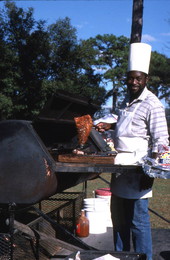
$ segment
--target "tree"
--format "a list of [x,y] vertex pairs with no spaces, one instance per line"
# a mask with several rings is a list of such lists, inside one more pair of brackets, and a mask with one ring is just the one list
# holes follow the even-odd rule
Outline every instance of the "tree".
[[169,75],[170,67],[170,59],[165,56],[166,55],[159,54],[159,53],[155,51],[156,52],[152,52],[151,59],[150,70],[150,74],[149,87],[152,92],[161,100],[161,99],[165,99],[166,103],[170,105],[170,73]]
[[[129,45],[129,39],[123,36],[117,37],[113,35],[98,35],[94,38],[91,38],[83,42],[84,46],[88,46],[89,50],[89,59],[88,63],[94,71],[95,69],[97,74],[99,74],[102,79],[102,84],[108,85],[108,84],[112,85],[112,89],[106,93],[105,98],[106,99],[111,96],[113,96],[113,109],[119,106],[119,103],[123,98],[126,92],[126,84],[125,80],[127,71],[128,51]],[[170,59],[163,55],[156,52],[152,52],[151,58],[150,73],[150,79],[148,83],[149,89],[157,95],[160,100],[164,98],[168,104],[169,101],[169,94],[170,89],[168,88],[170,84],[170,78],[169,74],[170,68]]]
[[57,89],[64,89],[76,94],[80,94],[85,97],[89,98],[93,100],[93,102],[104,103],[105,92],[106,92],[104,88],[99,85],[101,80],[100,75],[96,74],[90,63],[93,58],[94,60],[94,51],[92,47],[87,45],[82,40],[79,45],[76,34],[76,29],[72,26],[68,17],[64,19],[60,19],[56,21],[56,23],[49,26],[48,30],[50,38],[51,50],[51,64],[48,81],[46,81],[44,85],[47,89],[49,85],[53,88],[53,93],[55,93]]
[[141,42],[142,31],[143,21],[143,1],[145,0],[133,0],[133,8],[132,17],[132,21],[131,36],[130,43]]
[[112,34],[110,35],[107,34],[103,35],[98,35],[94,38],[91,38],[85,42],[90,45],[95,51],[95,58],[93,58],[91,62],[92,62],[91,66],[102,75],[103,80],[103,84],[112,84],[112,90],[108,91],[105,97],[106,99],[111,96],[113,96],[113,108],[117,107],[118,97],[121,98],[125,91],[125,81],[124,83],[126,73],[128,56],[128,50],[129,42],[128,38],[123,36],[117,37]]
[[[48,34],[45,32],[43,27],[44,23],[43,21],[36,22],[33,17],[33,9],[31,8],[26,12],[21,8],[16,7],[14,3],[8,1],[5,5],[5,12],[2,12],[0,17],[1,23],[1,48],[4,48],[5,53],[1,65],[4,69],[4,73],[0,80],[1,86],[1,94],[5,95],[7,99],[11,99],[13,110],[11,116],[9,113],[8,117],[12,116],[14,118],[32,118],[37,112],[40,99],[41,83],[43,78],[47,76],[47,73],[49,57]],[[8,64],[4,65],[7,60]]]
[[55,94],[58,89],[63,89],[73,93],[77,93],[96,101],[100,104],[104,102],[106,92],[104,87],[100,86],[101,78],[89,65],[89,57],[83,55],[87,50],[78,43],[75,28],[71,26],[70,20],[68,17],[58,20],[53,24],[46,28],[46,21],[35,21],[33,14],[33,8],[28,8],[27,12],[20,8],[16,7],[15,3],[11,2],[6,2],[4,10],[1,10],[0,17],[1,26],[0,29],[0,49],[2,54],[0,60],[0,67],[4,73],[0,75],[1,93],[0,102],[1,118],[32,119],[36,116],[43,107],[49,96]]
[[76,62],[77,43],[76,30],[75,28],[71,26],[70,21],[70,20],[67,16],[65,19],[61,19],[57,20],[55,24],[50,25],[48,28],[48,32],[50,37],[51,51],[51,64],[50,79],[59,80],[63,80],[68,77],[69,78],[75,77],[77,71]]
[[[117,37],[111,34],[98,35],[92,39],[77,41],[76,29],[72,26],[69,18],[55,20],[57,21],[46,28],[46,21],[35,21],[32,7],[25,11],[21,8],[16,7],[12,2],[5,3],[5,9],[0,11],[0,68],[1,72],[0,77],[0,84],[1,88],[0,99],[0,118],[32,119],[40,112],[48,98],[55,94],[59,89],[64,90],[86,97],[99,105],[104,104],[108,97],[113,96],[113,108],[118,106],[120,99],[122,99],[126,91],[125,78],[127,67],[129,39],[123,36]],[[169,67],[170,61],[164,56],[158,53],[154,53],[151,74],[151,81],[150,88],[155,90],[159,98],[164,98],[168,101],[167,93],[169,94],[168,86],[170,81],[169,74]],[[106,91],[105,85],[109,84],[113,88],[109,91]]]

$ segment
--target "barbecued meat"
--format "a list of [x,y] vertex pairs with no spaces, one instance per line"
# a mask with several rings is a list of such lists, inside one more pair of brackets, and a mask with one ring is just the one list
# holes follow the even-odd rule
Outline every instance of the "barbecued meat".
[[93,124],[93,123],[92,119],[90,115],[86,115],[79,117],[75,117],[74,120],[76,125],[78,136],[78,141],[80,146],[84,146],[85,142],[86,143],[92,128]]

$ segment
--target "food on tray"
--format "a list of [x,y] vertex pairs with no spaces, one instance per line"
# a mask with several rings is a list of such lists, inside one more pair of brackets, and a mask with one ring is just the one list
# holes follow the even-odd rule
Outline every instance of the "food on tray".
[[85,153],[86,152],[79,150],[81,149],[75,149],[71,152],[74,154],[79,155],[84,155]]
[[159,159],[159,163],[163,165],[167,165],[170,166],[170,151],[167,151],[161,154]]

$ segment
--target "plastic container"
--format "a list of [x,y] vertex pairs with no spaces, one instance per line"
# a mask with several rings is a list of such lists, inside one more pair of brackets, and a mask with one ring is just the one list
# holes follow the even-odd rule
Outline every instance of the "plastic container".
[[83,210],[81,210],[81,214],[76,221],[76,235],[80,237],[88,237],[89,235],[89,221],[85,214],[85,211]]
[[84,199],[84,208],[86,215],[86,216],[89,220],[89,233],[92,234],[99,234],[107,232],[106,219],[107,221],[106,206],[105,200],[98,198],[87,198],[89,199]]
[[96,190],[95,191],[95,197],[97,198],[104,199],[106,204],[106,213],[107,217],[106,224],[107,227],[112,227],[113,225],[112,226],[111,213],[110,208],[111,194],[112,194],[110,190],[110,188],[101,188]]

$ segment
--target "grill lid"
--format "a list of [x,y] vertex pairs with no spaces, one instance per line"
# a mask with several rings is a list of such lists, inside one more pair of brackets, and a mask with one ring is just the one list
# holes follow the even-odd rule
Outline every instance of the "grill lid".
[[0,122],[0,145],[1,149],[0,162],[0,179],[1,183],[0,196],[0,203],[4,204],[9,203],[30,204],[35,203],[41,200],[54,194],[57,188],[57,181],[55,173],[56,169],[55,161],[51,157],[46,148],[32,127],[31,123],[27,121],[13,120],[5,120]]
[[[75,147],[77,140],[73,140],[77,135],[77,130],[75,125],[74,118],[88,114],[92,117],[96,111],[100,109],[99,105],[92,103],[92,101],[81,97],[76,96],[64,91],[58,91],[56,95],[51,98],[44,107],[44,109],[40,113],[37,118],[33,123],[33,125],[38,134],[41,138],[47,147],[54,147],[57,143],[59,146],[64,145],[71,148]],[[72,143],[75,141],[75,144]]]

